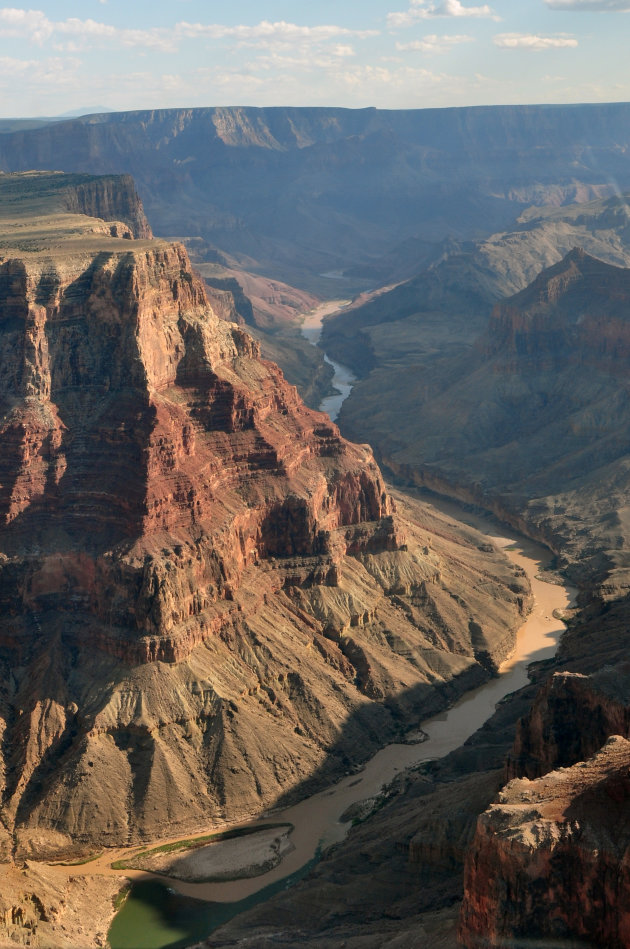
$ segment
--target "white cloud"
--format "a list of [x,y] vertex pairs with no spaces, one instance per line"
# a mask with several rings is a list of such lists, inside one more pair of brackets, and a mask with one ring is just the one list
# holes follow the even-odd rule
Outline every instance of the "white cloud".
[[627,0],[545,0],[547,6],[552,9],[575,11],[606,12],[630,12],[630,2]]
[[39,65],[38,61],[34,60],[20,60],[10,57],[0,57],[0,76],[15,76],[16,74],[29,73],[36,69]]
[[234,38],[240,42],[248,44],[271,40],[283,42],[293,42],[301,40],[321,42],[344,36],[362,38],[378,35],[377,31],[369,30],[353,30],[335,25],[301,26],[283,21],[274,22],[262,21],[255,26],[243,25],[229,26],[217,24],[190,23],[183,21],[176,24],[175,30],[178,35],[188,38],[207,37],[213,39]]
[[499,34],[494,37],[494,42],[497,47],[505,49],[523,49],[533,51],[541,51],[550,49],[565,48],[576,48],[579,42],[574,38],[566,35],[550,36],[542,36],[534,34],[526,34],[510,33],[508,34]]
[[91,19],[83,20],[76,18],[68,18],[70,19],[55,24],[51,23],[51,30],[65,34],[69,34],[90,37],[102,37],[115,38],[119,32],[115,27]]
[[485,4],[481,6],[465,6],[458,0],[412,0],[407,11],[389,13],[387,19],[388,27],[393,28],[406,27],[419,20],[441,17],[462,17],[489,18],[498,22],[501,18],[495,14],[489,5]]
[[272,50],[249,63],[250,71],[267,71],[290,70],[294,73],[316,70],[321,70],[327,72],[338,68],[340,63],[356,54],[350,47],[335,46],[329,49],[318,50],[297,48],[290,51],[280,50]]
[[37,45],[41,46],[53,36],[72,37],[68,44],[75,50],[81,45],[88,46],[104,41],[116,42],[126,46],[141,46],[164,49],[174,49],[172,32],[165,29],[135,30],[118,28],[89,18],[85,20],[73,17],[63,21],[51,21],[43,11],[12,8],[0,8],[0,38],[5,37],[24,38]]
[[474,41],[473,37],[466,35],[444,35],[440,36],[433,34],[424,36],[422,39],[404,43],[396,42],[396,49],[399,51],[418,51],[430,53],[441,53],[446,52],[455,46],[460,44]]
[[264,79],[244,73],[230,71],[226,72],[213,73],[211,77],[213,84],[221,88],[229,88],[231,91],[237,87],[240,91],[246,90],[256,91],[264,85]]
[[383,66],[371,65],[361,65],[339,70],[334,76],[335,81],[358,89],[363,93],[372,86],[374,88],[386,86],[390,88],[419,87],[435,86],[453,78],[422,68],[403,67],[398,69],[389,69]]
[[14,8],[0,8],[0,37],[6,37],[17,38],[26,37],[38,45],[42,45],[52,35],[54,28],[51,22],[42,11],[34,10],[26,10]]
[[340,57],[348,57],[356,55],[354,48],[348,45],[337,44],[332,50],[333,55]]
[[0,57],[0,81],[3,85],[5,80],[10,84],[18,75],[23,86],[43,86],[48,90],[72,88],[76,84],[77,70],[80,64],[78,60],[70,57],[53,57],[40,60],[24,60],[11,57]]
[[[216,23],[200,23],[178,22],[171,28],[158,27],[143,29],[118,28],[96,20],[72,17],[62,21],[51,21],[43,11],[12,8],[0,8],[0,37],[21,37],[41,46],[53,36],[63,38],[65,48],[56,41],[57,48],[76,50],[105,43],[116,43],[125,47],[153,49],[165,52],[175,52],[184,40],[206,39],[235,41],[237,45],[266,48],[307,44],[314,46],[351,38],[364,39],[379,34],[372,30],[353,30],[331,24],[311,26],[301,26],[284,21],[272,22],[264,20],[257,24],[229,26]],[[341,44],[340,48],[351,49],[347,44]]]

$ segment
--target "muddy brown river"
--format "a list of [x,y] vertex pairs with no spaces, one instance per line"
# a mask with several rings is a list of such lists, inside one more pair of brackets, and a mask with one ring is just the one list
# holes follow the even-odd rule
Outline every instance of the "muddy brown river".
[[[326,847],[343,839],[351,825],[339,819],[351,805],[377,796],[401,771],[432,759],[443,757],[463,744],[493,713],[498,701],[527,683],[527,669],[530,663],[553,656],[565,626],[553,614],[572,606],[574,591],[570,587],[538,579],[551,560],[547,549],[483,517],[465,511],[456,504],[435,502],[446,513],[477,528],[527,573],[534,597],[534,608],[517,635],[515,653],[501,665],[498,676],[463,697],[449,709],[420,724],[427,739],[421,742],[388,745],[376,754],[359,773],[348,775],[335,785],[281,811],[270,812],[243,826],[254,827],[269,820],[292,823],[291,848],[274,869],[253,878],[214,883],[193,883],[140,871],[113,871],[111,861],[131,856],[137,847],[108,852],[86,867],[86,872],[112,874],[142,881],[148,895],[129,899],[115,921],[109,936],[113,949],[124,949],[128,946],[148,947],[181,946],[200,938],[235,915],[276,892],[288,881],[299,878]],[[191,904],[185,909],[173,909],[171,921],[166,907],[169,902],[177,903],[176,894],[195,900],[199,910],[198,928],[174,942],[177,929],[176,915],[191,919]],[[335,419],[344,398],[349,394],[354,378],[349,371],[329,360],[336,372],[332,383],[340,392],[321,405]],[[322,317],[339,309],[345,301],[331,301],[308,314],[303,327],[303,335],[315,345],[320,335]]]
[[[349,775],[333,786],[289,808],[272,813],[274,822],[290,822],[295,826],[291,838],[294,849],[273,870],[254,878],[218,883],[189,883],[140,871],[113,871],[110,861],[131,854],[131,849],[109,852],[89,865],[89,873],[115,874],[141,882],[114,921],[109,937],[112,949],[176,949],[198,941],[237,914],[266,899],[300,877],[315,863],[321,850],[343,838],[351,825],[339,820],[349,805],[375,796],[403,770],[433,758],[440,758],[458,747],[490,717],[501,698],[526,684],[529,663],[553,656],[565,625],[553,617],[554,610],[562,610],[573,604],[573,589],[538,579],[538,574],[545,569],[551,556],[544,548],[507,530],[497,533],[491,522],[462,511],[459,518],[484,531],[489,540],[505,549],[507,556],[526,571],[534,594],[534,608],[518,633],[514,654],[502,664],[497,677],[466,695],[450,708],[421,724],[427,740],[418,744],[390,744],[373,756],[360,773]],[[272,816],[268,814],[249,825],[253,827]],[[79,867],[67,869],[78,876]],[[448,505],[451,515],[455,507]]]

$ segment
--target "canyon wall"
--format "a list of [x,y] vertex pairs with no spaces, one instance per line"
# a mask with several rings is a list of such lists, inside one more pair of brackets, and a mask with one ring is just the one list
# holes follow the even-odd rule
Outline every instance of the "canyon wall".
[[[258,344],[238,326],[217,318],[181,244],[136,239],[105,222],[60,209],[56,196],[47,227],[42,227],[42,203],[51,200],[46,176],[29,175],[20,213],[6,218],[0,273],[0,444],[0,630],[3,819],[10,854],[45,857],[188,831],[251,814],[319,788],[464,690],[483,681],[512,647],[514,631],[529,607],[527,585],[499,554],[474,535],[437,531],[392,502],[368,446],[346,442],[327,416],[307,408],[276,366],[259,358]],[[15,189],[19,176],[0,176],[0,188]]]
[[[578,582],[588,587],[602,582],[610,594],[625,590],[629,539],[624,511],[628,487],[625,458],[629,416],[624,377],[630,339],[627,312],[630,270],[600,261],[576,247],[558,263],[543,271],[528,287],[487,309],[488,327],[465,346],[454,344],[452,330],[434,337],[429,326],[427,339],[409,332],[390,335],[391,359],[399,360],[394,394],[390,371],[379,364],[355,390],[342,410],[341,425],[351,437],[362,438],[370,425],[379,459],[401,478],[490,509],[528,535],[549,545]],[[376,338],[385,338],[386,325],[381,325]]]
[[630,731],[630,681],[627,653],[628,598],[618,597],[607,603],[593,601],[571,622],[551,667],[534,669],[538,686],[530,706],[518,722],[512,747],[506,758],[504,779],[508,782],[479,820],[467,857],[463,907],[460,922],[460,939],[466,947],[504,946],[523,938],[577,940],[580,945],[621,947],[629,944],[628,915],[630,888],[627,869],[629,845],[625,817],[628,805],[628,755]]
[[630,186],[625,151],[630,140],[630,108],[624,103],[560,106],[520,106],[411,110],[312,108],[222,108],[172,109],[93,115],[5,133],[0,140],[0,168],[10,172],[42,167],[95,174],[131,173],[158,234],[200,236],[237,257],[247,269],[256,269],[306,288],[316,285],[336,294],[339,282],[324,275],[347,271],[350,283],[367,288],[389,280],[405,255],[412,274],[419,254],[404,243],[410,240],[441,242],[446,236],[467,240],[505,229],[529,205],[558,205],[613,194]]
[[597,754],[569,768],[552,771],[537,780],[512,780],[478,821],[476,834],[466,866],[465,895],[459,931],[461,942],[470,949],[489,946],[504,947],[532,940],[563,945],[574,944],[622,949],[630,942],[630,881],[628,873],[629,840],[626,819],[630,787],[628,772],[630,761],[630,742],[619,736],[612,736]]

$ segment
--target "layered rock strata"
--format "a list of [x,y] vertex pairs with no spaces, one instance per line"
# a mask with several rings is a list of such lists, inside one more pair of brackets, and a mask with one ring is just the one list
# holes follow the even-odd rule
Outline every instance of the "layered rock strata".
[[500,947],[530,944],[581,945],[624,949],[630,942],[630,880],[628,869],[630,846],[627,823],[627,809],[630,796],[630,742],[615,735],[592,758],[568,768],[553,771],[536,780],[518,779],[509,783],[489,810],[479,819],[476,835],[466,869],[465,896],[460,925],[460,939],[465,947]]
[[605,666],[591,675],[566,671],[556,672],[546,680],[540,689],[529,713],[519,721],[515,742],[506,764],[506,778],[523,777],[533,779],[558,768],[570,766],[588,758],[598,750],[612,734],[630,738],[630,696],[627,691],[630,681],[630,666],[625,662],[614,666]]
[[594,601],[570,624],[551,667],[542,664],[536,671],[539,686],[530,707],[517,724],[514,742],[506,761],[505,778],[510,782],[480,819],[468,858],[461,931],[465,945],[511,945],[526,937],[617,947],[627,945],[627,838],[626,829],[628,757],[630,730],[630,669],[627,659],[628,600],[620,597],[609,605]]
[[527,608],[527,587],[496,551],[480,550],[478,539],[437,534],[397,513],[368,447],[348,444],[326,416],[306,408],[275,366],[260,359],[257,344],[241,329],[216,317],[181,245],[119,237],[111,226],[74,215],[44,219],[22,209],[24,251],[7,245],[17,232],[11,221],[0,267],[0,492],[1,713],[3,816],[12,853],[43,856],[174,833],[241,816],[330,780],[422,715],[436,710],[465,688],[482,681],[511,649],[513,632]]

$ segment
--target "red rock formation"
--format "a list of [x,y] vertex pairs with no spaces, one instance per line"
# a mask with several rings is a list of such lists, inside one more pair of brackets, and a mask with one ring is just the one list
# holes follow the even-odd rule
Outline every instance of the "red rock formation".
[[590,760],[548,774],[534,781],[516,779],[507,785],[494,805],[481,816],[466,867],[465,892],[459,934],[462,944],[470,949],[535,944],[572,945],[575,939],[580,945],[625,949],[630,945],[630,840],[627,817],[630,794],[630,742],[616,735]]
[[465,897],[461,920],[462,940],[466,946],[509,946],[526,937],[589,940],[586,945],[620,947],[629,945],[630,878],[627,871],[630,846],[625,820],[630,792],[628,765],[630,758],[630,707],[628,687],[630,668],[627,661],[627,604],[622,601],[600,614],[594,604],[581,621],[572,625],[564,637],[558,662],[586,672],[560,671],[550,676],[540,688],[529,712],[520,720],[506,769],[510,782],[479,822],[467,864]]
[[606,669],[592,676],[567,672],[558,672],[551,676],[540,689],[528,715],[518,723],[514,746],[506,764],[507,778],[522,777],[535,778],[557,768],[569,766],[589,757],[599,749],[609,736],[615,734],[630,738],[630,706],[620,697],[620,684],[628,681],[628,665],[624,668],[618,667]]
[[557,264],[541,273],[535,281],[504,303],[495,304],[485,338],[484,349],[489,357],[498,356],[502,363],[512,363],[514,368],[522,367],[528,359],[533,359],[537,369],[560,369],[570,365],[604,365],[609,369],[617,362],[621,368],[630,354],[630,322],[625,318],[624,311],[630,301],[630,270],[604,263],[576,248]]
[[[81,232],[76,214],[54,218],[48,238],[39,236],[33,252],[9,252],[0,262],[0,718],[3,734],[2,815],[18,854],[54,854],[94,842],[111,844],[206,826],[210,820],[242,817],[288,793],[330,780],[424,712],[434,710],[490,673],[470,630],[480,628],[494,663],[508,651],[524,605],[525,587],[496,553],[479,554],[478,541],[464,541],[454,570],[431,546],[430,532],[400,521],[369,448],[347,443],[326,415],[307,409],[276,366],[259,359],[258,344],[239,328],[216,317],[181,245],[116,238],[104,223],[86,218]],[[23,242],[28,239],[28,215],[4,227]]]
[[[6,549],[16,552],[37,540],[40,555],[31,562],[25,585],[30,609],[68,608],[67,589],[88,614],[103,621],[110,615],[109,596],[102,595],[114,582],[128,605],[121,619],[133,655],[138,636],[164,636],[203,604],[233,598],[245,567],[269,556],[326,556],[331,567],[352,545],[353,551],[395,548],[396,534],[382,480],[368,450],[342,441],[335,426],[305,407],[274,365],[260,362],[257,344],[241,330],[218,320],[209,309],[203,287],[192,273],[182,246],[156,246],[95,259],[82,275],[45,272],[49,283],[43,288],[42,268],[11,261],[1,265],[0,278],[11,287],[2,358],[14,368],[2,376],[0,399],[7,410],[0,436],[5,447],[1,463],[0,504],[6,530]],[[164,571],[162,547],[167,540],[195,550],[196,567],[182,569],[182,553],[169,555],[170,570]],[[121,566],[103,561],[102,551],[122,542],[127,544],[125,577],[111,577]],[[363,538],[355,532],[333,542],[334,531],[369,522]],[[176,656],[165,646],[164,658]],[[60,550],[60,530],[66,539]]]

